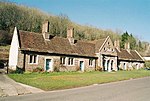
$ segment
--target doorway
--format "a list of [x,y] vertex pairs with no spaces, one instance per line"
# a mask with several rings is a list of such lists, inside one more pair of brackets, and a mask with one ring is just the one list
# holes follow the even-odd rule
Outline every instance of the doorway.
[[80,61],[80,70],[83,71],[84,71],[84,62],[82,61]]
[[46,63],[45,67],[46,71],[50,71],[48,70],[52,71],[52,60],[50,59],[46,59]]

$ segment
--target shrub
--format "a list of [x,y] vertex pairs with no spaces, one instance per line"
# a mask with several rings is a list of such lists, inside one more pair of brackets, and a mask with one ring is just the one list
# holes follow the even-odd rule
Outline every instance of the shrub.
[[60,67],[58,66],[54,66],[54,72],[60,72]]
[[19,68],[17,65],[16,70],[10,69],[9,67],[8,72],[8,73],[17,74],[23,74],[24,72],[22,68]]
[[97,66],[96,69],[98,71],[103,71],[103,68],[99,66]]
[[39,67],[35,68],[34,67],[33,72],[43,72],[45,70],[43,68]]

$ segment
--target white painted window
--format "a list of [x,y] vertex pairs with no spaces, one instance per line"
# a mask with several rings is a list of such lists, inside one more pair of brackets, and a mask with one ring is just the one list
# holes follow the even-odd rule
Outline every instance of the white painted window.
[[66,62],[66,57],[60,57],[60,64],[66,64],[66,63],[65,60]]
[[30,55],[29,58],[29,63],[32,64],[37,64],[38,60],[37,62],[38,59],[38,56],[36,55]]
[[74,58],[68,58],[68,65],[73,65],[74,63]]
[[93,66],[93,59],[89,59],[89,66]]

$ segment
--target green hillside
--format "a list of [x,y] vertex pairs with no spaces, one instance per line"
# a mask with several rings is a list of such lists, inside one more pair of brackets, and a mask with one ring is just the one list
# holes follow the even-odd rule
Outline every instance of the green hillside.
[[15,26],[20,30],[30,31],[35,32],[41,32],[41,26],[43,21],[48,20],[50,23],[50,33],[56,35],[64,37],[66,37],[66,32],[67,26],[73,26],[75,29],[75,38],[78,39],[83,39],[92,40],[96,39],[103,38],[109,35],[112,39],[119,38],[119,35],[110,30],[103,30],[90,26],[85,26],[77,24],[71,21],[70,20],[66,15],[62,14],[61,14],[57,16],[49,14],[46,13],[34,8],[30,8],[25,6],[19,5],[12,3],[4,2],[0,2],[0,11],[1,9],[0,18],[0,30],[4,30],[10,32],[12,32]]
[[69,19],[67,15],[61,14],[57,16],[55,15],[49,14],[39,10],[40,9],[25,7],[27,6],[20,5],[13,3],[0,1],[0,45],[6,44],[10,44],[13,31],[15,26],[20,30],[30,31],[35,32],[41,32],[42,23],[46,20],[48,20],[50,23],[50,32],[48,33],[62,37],[66,37],[66,30],[68,26],[73,26],[75,29],[75,39],[81,40],[79,39],[89,40],[93,40],[103,38],[108,36],[109,35],[113,41],[116,40],[120,39],[121,41],[121,45],[123,48],[124,43],[127,41],[131,43],[131,47],[132,49],[136,49],[142,52],[147,49],[147,45],[149,45],[145,42],[142,42],[137,39],[131,34],[126,33],[122,33],[119,31],[114,32],[111,30],[102,30],[102,29],[91,26],[80,25],[73,22]]

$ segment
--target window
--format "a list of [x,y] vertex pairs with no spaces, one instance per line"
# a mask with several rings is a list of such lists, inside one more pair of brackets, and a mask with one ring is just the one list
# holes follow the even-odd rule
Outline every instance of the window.
[[114,52],[114,49],[112,49],[112,52]]
[[73,65],[73,60],[75,59],[71,58],[68,58],[68,65]]
[[89,59],[89,66],[93,66],[93,59]]
[[104,48],[104,52],[106,50],[105,46]]
[[65,64],[65,57],[60,57],[60,64]]
[[30,55],[29,63],[33,64],[37,63],[37,55]]

